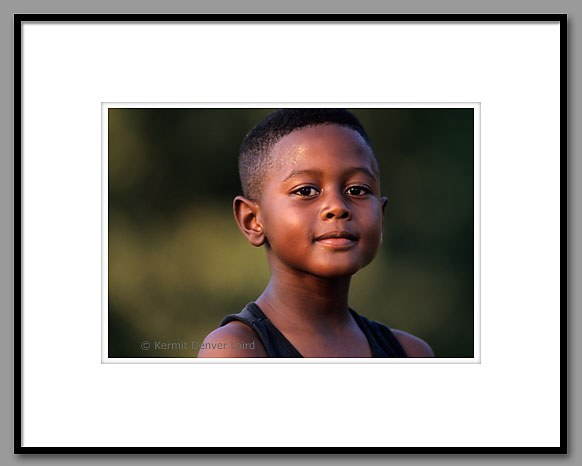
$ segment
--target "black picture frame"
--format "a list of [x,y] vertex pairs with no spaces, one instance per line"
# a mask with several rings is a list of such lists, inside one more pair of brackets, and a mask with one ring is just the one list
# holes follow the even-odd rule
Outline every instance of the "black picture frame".
[[[15,14],[14,19],[14,106],[15,228],[14,232],[16,257],[14,274],[15,280],[14,339],[14,404],[15,408],[14,443],[14,453],[19,454],[65,453],[136,454],[150,453],[161,454],[209,453],[234,454],[260,453],[327,454],[333,453],[382,454],[468,454],[484,453],[491,454],[567,454],[567,428],[568,410],[566,392],[567,368],[567,270],[568,258],[566,230],[567,220],[567,126],[567,15],[563,14],[399,14],[314,14],[266,15],[246,14],[204,15],[198,14]],[[22,391],[23,387],[22,318],[23,269],[22,256],[23,252],[22,177],[22,81],[23,77],[22,40],[23,23],[43,22],[155,22],[169,22],[336,22],[462,22],[468,23],[499,22],[558,22],[560,26],[560,184],[560,416],[560,447],[385,447],[266,447],[260,448],[227,447],[37,447],[23,446]]]

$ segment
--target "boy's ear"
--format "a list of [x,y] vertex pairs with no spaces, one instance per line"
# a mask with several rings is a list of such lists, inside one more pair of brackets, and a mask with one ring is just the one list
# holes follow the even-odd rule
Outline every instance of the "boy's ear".
[[382,215],[382,232],[384,228],[384,222],[386,206],[387,206],[388,200],[386,197],[381,197],[381,201]]
[[243,234],[253,246],[259,247],[265,243],[265,237],[262,225],[259,220],[260,206],[255,202],[243,196],[236,196],[233,202],[233,208],[235,219],[239,228]]

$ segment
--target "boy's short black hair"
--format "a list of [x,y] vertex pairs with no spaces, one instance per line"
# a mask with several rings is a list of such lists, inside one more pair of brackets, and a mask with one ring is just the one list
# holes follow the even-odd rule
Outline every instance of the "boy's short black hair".
[[262,183],[266,170],[272,166],[271,149],[280,139],[297,129],[327,124],[334,124],[347,127],[359,133],[371,149],[374,166],[377,172],[377,162],[368,135],[357,117],[347,110],[336,108],[288,108],[274,111],[252,129],[246,136],[241,145],[239,153],[239,173],[244,196],[250,199],[259,200],[262,188]]

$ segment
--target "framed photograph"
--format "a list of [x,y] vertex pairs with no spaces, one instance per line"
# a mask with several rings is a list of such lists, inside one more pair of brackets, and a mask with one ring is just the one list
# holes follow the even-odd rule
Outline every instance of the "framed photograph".
[[[103,278],[103,362],[202,362],[200,350],[215,357],[210,361],[268,363],[269,359],[244,358],[246,346],[226,337],[215,343],[203,343],[226,315],[236,313],[276,283],[268,264],[273,261],[267,247],[253,248],[241,233],[233,215],[233,199],[242,192],[239,176],[239,146],[250,129],[269,115],[277,115],[274,109],[183,104],[103,104],[104,153],[103,160]],[[351,275],[349,304],[367,316],[430,342],[436,358],[388,359],[391,353],[384,354],[384,363],[479,362],[479,303],[475,298],[480,277],[477,265],[479,202],[479,104],[417,104],[369,104],[348,110],[365,128],[379,166],[379,193],[385,200],[383,243],[370,265]],[[279,112],[283,116],[338,119],[348,104],[286,103]],[[375,359],[357,357],[357,343],[340,342],[347,357],[326,358],[324,342],[310,362],[379,362]],[[298,362],[282,349],[271,351],[284,362]],[[269,332],[248,343],[251,349],[271,338]],[[350,231],[360,228],[356,215],[345,223]],[[329,231],[336,222],[324,220],[318,227]],[[331,254],[344,255],[350,251],[340,247]],[[308,178],[294,184],[319,183]],[[320,207],[313,194],[310,204]]]
[[566,15],[15,15],[15,153],[16,181],[17,297],[15,313],[15,452],[168,452],[566,453],[565,165],[566,161]]

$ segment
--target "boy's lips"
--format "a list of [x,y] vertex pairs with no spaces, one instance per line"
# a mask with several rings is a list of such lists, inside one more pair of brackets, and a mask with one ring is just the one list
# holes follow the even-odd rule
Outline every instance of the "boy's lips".
[[321,244],[338,248],[347,247],[352,245],[357,241],[357,237],[351,233],[346,231],[333,231],[322,234],[316,237],[315,241]]

